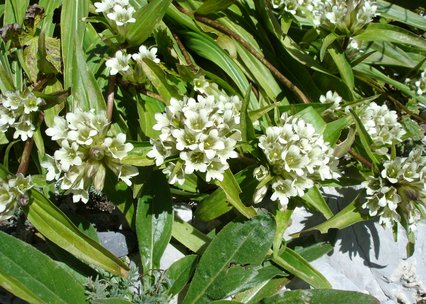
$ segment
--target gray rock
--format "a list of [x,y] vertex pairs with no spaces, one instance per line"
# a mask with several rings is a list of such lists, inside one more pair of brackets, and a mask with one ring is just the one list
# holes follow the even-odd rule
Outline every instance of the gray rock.
[[121,232],[107,231],[105,232],[98,232],[98,236],[100,241],[103,246],[111,252],[118,257],[122,257],[127,255],[134,249],[136,245],[136,241],[134,235],[131,233]]

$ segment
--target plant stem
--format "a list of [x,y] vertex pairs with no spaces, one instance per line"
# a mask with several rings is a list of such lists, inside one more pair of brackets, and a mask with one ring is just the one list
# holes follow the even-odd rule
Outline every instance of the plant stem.
[[21,160],[18,168],[17,173],[22,173],[20,174],[26,175],[26,174],[28,170],[30,159],[31,154],[34,142],[34,140],[32,137],[25,142],[24,150],[23,151]]
[[350,148],[348,152],[356,159],[362,163],[365,166],[369,169],[372,169],[373,167],[372,163],[365,158],[361,155],[356,152],[351,148]]
[[191,58],[189,54],[179,37],[174,33],[172,33],[184,57],[187,64],[190,68],[193,73],[195,74],[197,73],[197,69],[195,67]]
[[108,80],[108,86],[107,105],[107,116],[108,122],[111,122],[113,111],[114,101],[115,89],[116,77],[115,75],[111,75]]
[[[198,15],[194,15],[195,19],[216,29],[226,34],[234,39],[238,42],[271,71],[272,74],[288,89],[299,99],[302,103],[309,104],[310,102],[309,98],[294,84],[277,69],[267,60],[255,49],[237,33],[224,26],[218,22],[206,17]],[[188,14],[187,12],[183,11],[184,13]]]

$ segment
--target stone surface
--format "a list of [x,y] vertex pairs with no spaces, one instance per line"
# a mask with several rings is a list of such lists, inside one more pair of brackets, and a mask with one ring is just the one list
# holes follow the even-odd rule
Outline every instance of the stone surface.
[[131,233],[122,232],[118,231],[107,231],[105,232],[98,232],[98,236],[101,244],[115,255],[118,257],[122,257],[128,255],[133,249],[136,245],[136,241],[134,235]]
[[[370,221],[357,224],[337,232],[337,239],[334,249],[328,254],[313,262],[312,265],[323,274],[336,289],[359,291],[373,295],[383,304],[400,303],[408,304],[417,303],[422,300],[426,300],[426,291],[424,283],[426,282],[426,222],[421,222],[418,227],[415,250],[414,254],[407,258],[406,251],[407,240],[403,230],[400,226],[397,242],[393,237],[392,231],[384,228],[377,223]],[[288,240],[290,234],[324,221],[300,208],[294,212],[293,224],[284,237]],[[337,211],[341,209],[354,198],[356,191],[348,190],[339,193],[328,189],[328,203]]]

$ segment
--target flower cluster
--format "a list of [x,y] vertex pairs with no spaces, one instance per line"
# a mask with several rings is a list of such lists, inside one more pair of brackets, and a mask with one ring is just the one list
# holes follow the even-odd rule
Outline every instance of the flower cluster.
[[124,74],[122,75],[132,77],[133,70],[131,67],[132,62],[131,59],[135,61],[136,65],[141,64],[143,59],[147,58],[158,64],[160,61],[157,57],[156,53],[158,48],[154,47],[148,49],[145,45],[140,45],[138,53],[130,54],[126,54],[120,50],[116,52],[114,57],[111,58],[106,61],[106,65],[110,71],[110,75],[115,75],[118,73]]
[[96,12],[101,12],[105,14],[110,20],[114,21],[116,25],[120,27],[128,23],[133,23],[137,20],[132,17],[135,11],[134,7],[129,4],[129,0],[103,0],[100,2],[95,2],[94,4],[96,8]]
[[5,220],[13,216],[18,204],[22,205],[22,206],[27,204],[29,198],[27,193],[32,187],[31,176],[25,177],[19,172],[15,177],[9,177],[4,180],[0,181],[0,221]]
[[268,161],[268,167],[262,166],[255,169],[254,175],[257,180],[264,184],[255,194],[254,200],[256,203],[262,200],[270,184],[273,190],[271,200],[275,201],[279,199],[282,209],[286,209],[290,197],[299,196],[303,196],[305,190],[313,187],[316,180],[321,180],[338,178],[340,175],[337,171],[337,160],[333,153],[333,149],[324,140],[322,135],[316,133],[314,127],[310,124],[305,122],[302,118],[292,117],[288,117],[283,113],[280,125],[266,128],[266,134],[259,137],[259,146],[263,151]]
[[385,104],[381,106],[372,101],[368,106],[360,110],[359,117],[367,132],[370,136],[373,142],[373,150],[379,154],[384,155],[388,153],[388,147],[395,144],[402,142],[402,138],[406,133],[402,125],[398,121],[398,116],[396,112],[388,108]]
[[100,192],[103,188],[106,172],[106,167],[116,174],[120,179],[130,186],[131,184],[130,178],[138,174],[137,170],[134,166],[120,164],[121,162],[133,148],[132,144],[126,142],[126,135],[122,133],[116,135],[108,134],[108,123],[105,113],[101,113],[96,115],[92,112],[84,112],[78,109],[73,112],[67,113],[65,118],[58,116],[54,117],[54,127],[46,129],[46,134],[59,143],[60,149],[55,151],[53,157],[47,155],[45,160],[41,165],[47,169],[46,179],[49,181],[56,180],[61,180],[61,189],[73,194],[73,200],[76,202],[80,200],[84,202],[88,202],[88,191],[92,183],[96,190]]
[[272,5],[275,9],[279,8],[283,8],[286,12],[308,18],[314,26],[319,27],[319,26],[327,28],[332,31],[337,30],[346,34],[353,34],[357,32],[370,22],[372,18],[376,15],[377,6],[375,5],[375,1],[365,0],[351,0],[347,1],[331,0],[272,0]]
[[5,95],[0,95],[0,131],[5,132],[12,126],[15,130],[13,136],[16,140],[19,136],[23,142],[34,135],[35,127],[32,122],[32,115],[39,110],[39,106],[44,102],[41,98],[37,98],[33,93],[28,91],[24,92],[15,91],[17,92],[8,91],[3,94]]
[[153,128],[161,132],[158,140],[150,140],[154,147],[148,154],[150,158],[155,158],[157,167],[162,165],[167,158],[174,158],[179,160],[171,160],[163,171],[169,176],[169,181],[172,185],[177,182],[183,185],[185,178],[185,174],[191,174],[195,171],[197,172],[206,173],[206,180],[223,180],[223,173],[229,167],[227,160],[238,156],[234,149],[241,136],[239,129],[241,101],[237,96],[229,97],[222,95],[198,95],[197,99],[185,97],[183,100],[171,99],[170,104],[166,109],[166,113],[157,113],[155,117],[157,122]]
[[368,209],[370,216],[379,216],[379,222],[388,227],[392,227],[396,221],[403,219],[411,231],[415,231],[416,227],[416,222],[421,218],[421,214],[425,212],[426,192],[426,156],[422,156],[422,149],[415,149],[406,157],[396,157],[395,159],[384,162],[382,171],[379,177],[370,176],[361,186],[366,189],[367,196],[363,208]]

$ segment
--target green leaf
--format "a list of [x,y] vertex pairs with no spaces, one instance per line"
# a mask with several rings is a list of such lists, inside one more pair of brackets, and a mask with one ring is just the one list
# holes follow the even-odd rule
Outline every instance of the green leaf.
[[275,278],[257,285],[249,290],[240,293],[234,298],[238,301],[241,301],[242,303],[257,304],[261,302],[265,297],[269,297],[275,294],[279,291],[282,290],[285,285],[289,282],[289,278]]
[[315,260],[326,254],[332,250],[333,250],[334,246],[328,242],[321,242],[317,243],[312,244],[314,245],[309,245],[305,246],[305,244],[302,244],[306,247],[297,247],[295,248],[295,252],[296,252],[305,259],[310,262]]
[[196,13],[203,15],[207,15],[213,13],[217,13],[225,9],[235,2],[235,0],[207,0],[202,3],[202,4],[196,11]]
[[358,292],[327,289],[315,290],[308,290],[303,290],[287,291],[280,295],[276,295],[263,300],[261,303],[264,304],[303,304],[307,303],[314,304],[325,304],[323,303],[332,304],[360,304],[358,303],[367,304],[379,304],[378,300],[371,296],[363,293]]
[[129,151],[127,155],[121,162],[123,164],[131,165],[135,166],[144,167],[153,165],[155,163],[153,159],[147,157],[147,153],[152,149],[152,145],[148,142],[134,142],[128,141],[131,142],[134,146],[134,148],[130,151]]
[[153,269],[158,269],[160,266],[160,260],[171,238],[173,220],[172,197],[170,193],[168,181],[161,171],[154,171],[143,186],[138,202],[136,218],[136,230],[139,246],[139,250],[141,257],[142,264],[144,272],[148,272]]
[[26,206],[23,209],[28,219],[35,228],[47,238],[62,248],[89,264],[95,265],[117,275],[127,275],[128,268],[124,263],[103,247],[80,231],[57,207],[40,193],[32,189],[31,196],[31,202]]
[[352,123],[352,120],[347,116],[340,118],[331,122],[327,123],[326,127],[323,133],[323,135],[324,141],[329,142],[331,146],[334,146],[340,137],[342,130],[348,126]]
[[250,218],[256,215],[256,210],[252,207],[248,207],[244,205],[239,196],[241,190],[239,185],[231,171],[229,169],[225,171],[223,181],[216,181],[216,184],[225,192],[228,202],[236,208],[241,214],[247,218]]
[[139,46],[150,36],[154,29],[156,25],[160,22],[167,10],[167,9],[172,1],[170,0],[152,0],[146,5],[142,7],[137,10],[133,17],[136,19],[136,23],[131,23],[128,27],[126,36],[129,46]]
[[[233,275],[236,268],[239,275],[243,274],[242,270],[243,266],[247,267],[260,265],[264,259],[273,241],[275,226],[274,220],[269,215],[262,215],[254,217],[250,220],[243,223],[231,223],[224,227],[210,244],[201,257],[201,258],[186,296],[182,304],[195,303],[208,303],[213,300],[219,300],[219,298],[215,298],[214,294],[220,291],[214,287],[219,285],[226,274],[231,271]],[[241,277],[236,277],[232,276],[233,280],[232,284],[238,285],[244,279]],[[250,273],[250,269],[246,272]]]
[[340,38],[340,36],[333,32],[332,32],[325,37],[321,46],[320,55],[320,61],[322,62],[324,58],[325,54],[326,51],[331,44],[339,38]]
[[[276,225],[276,229],[273,244],[273,255],[274,257],[278,256],[279,251],[282,243],[283,243],[283,235],[285,231],[290,224],[291,218],[292,215],[294,210],[289,208],[284,211],[278,210],[277,209],[275,217]],[[284,245],[285,247],[285,242]]]
[[167,269],[166,273],[167,277],[170,281],[169,293],[173,295],[177,295],[185,286],[189,282],[193,275],[198,257],[197,255],[188,255],[175,262]]
[[160,66],[151,60],[145,59],[142,63],[142,67],[144,72],[153,85],[161,96],[163,102],[168,106],[171,98],[174,97],[179,99],[180,97],[178,92],[176,88],[171,85],[167,82],[166,76]]
[[147,136],[151,138],[157,138],[161,131],[153,130],[153,126],[157,123],[155,116],[156,113],[160,113],[164,111],[164,105],[156,99],[140,94],[135,94],[136,99],[137,103],[137,108],[139,116],[139,121],[140,127],[143,133]]
[[306,108],[294,115],[296,117],[302,118],[305,122],[313,125],[317,134],[323,134],[324,131],[326,127],[326,124],[321,115],[311,106],[306,107]]
[[102,111],[106,112],[106,103],[102,94],[102,92],[93,74],[89,70],[82,49],[79,45],[80,42],[76,39],[74,47],[73,61],[72,80],[71,90],[73,97],[71,105],[72,110],[79,108],[85,111],[93,109],[98,113]]
[[1,245],[0,254],[0,286],[24,300],[33,303],[85,303],[85,296],[83,286],[68,272],[51,258],[40,252],[30,245],[7,234],[0,231],[0,241]]
[[85,24],[82,20],[88,16],[89,8],[89,0],[81,0],[77,1],[73,0],[63,0],[62,5],[60,23],[62,25],[67,25],[60,27],[61,31],[61,47],[64,72],[63,70],[64,78],[64,88],[72,87],[74,75],[79,72],[75,70],[79,68],[79,67],[75,65],[75,60],[74,60],[76,49],[80,49],[82,46],[85,29]]
[[347,60],[345,54],[346,53],[338,52],[336,49],[332,48],[328,50],[328,51],[337,67],[338,70],[344,82],[348,87],[351,91],[353,91],[355,86],[353,73],[352,68],[350,64]]
[[243,100],[243,103],[240,111],[241,115],[240,120],[240,128],[243,142],[248,142],[251,140],[255,139],[255,133],[252,122],[248,114],[248,108],[250,100],[251,89],[250,85],[249,88]]
[[[393,20],[398,21],[404,24],[410,25],[416,28],[423,29],[421,30],[426,31],[426,24],[423,17],[418,14],[414,12],[392,3],[387,1],[379,0],[377,2],[377,13],[386,18]],[[411,2],[415,5],[416,5],[416,2]]]
[[13,80],[13,76],[11,70],[11,68],[7,55],[6,47],[3,41],[4,40],[0,40],[0,89],[2,92],[9,91],[13,91],[15,90],[15,86]]
[[204,250],[207,244],[211,241],[210,237],[206,236],[205,234],[198,230],[190,224],[185,222],[181,218],[175,217],[172,230],[172,235],[175,239],[193,252],[200,253]]
[[324,234],[328,232],[329,229],[335,228],[339,229],[343,229],[352,225],[356,223],[368,220],[371,218],[367,215],[360,212],[360,204],[359,197],[358,197],[342,210],[326,221],[320,224],[297,233],[292,235],[292,237],[298,237],[302,233],[310,231],[317,230]]
[[280,252],[280,256],[273,257],[272,261],[287,271],[291,273],[297,277],[303,280],[310,285],[315,288],[319,288],[323,289],[332,287],[325,277],[314,268],[302,257],[290,248],[286,247]]
[[426,41],[413,33],[398,26],[393,25],[389,24],[379,23],[370,23],[365,30],[358,35],[352,38],[359,41],[373,41],[377,42],[379,41],[390,42],[399,44],[404,45],[409,45],[417,48],[421,50],[426,51]]
[[30,1],[28,0],[6,0],[5,3],[5,9],[3,19],[3,24],[5,25],[10,24],[17,23],[20,25],[22,25],[25,17],[26,11]]
[[314,186],[307,191],[302,198],[304,200],[308,207],[318,211],[322,213],[326,219],[328,219],[333,216],[333,213],[325,200],[319,190],[317,186]]

